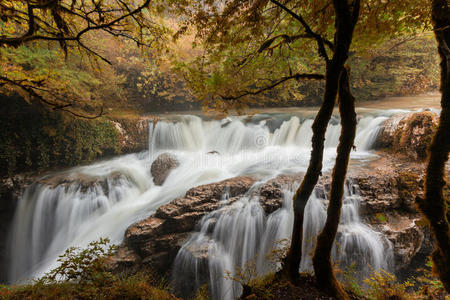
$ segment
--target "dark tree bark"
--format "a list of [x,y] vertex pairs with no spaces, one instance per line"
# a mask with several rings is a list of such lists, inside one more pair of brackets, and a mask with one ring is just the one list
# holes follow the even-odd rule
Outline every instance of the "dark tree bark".
[[334,274],[331,258],[331,252],[336,235],[340,219],[345,180],[347,172],[350,153],[352,149],[356,131],[356,125],[355,100],[350,91],[349,74],[348,70],[344,69],[341,75],[339,83],[339,108],[341,120],[341,131],[335,164],[332,175],[332,179],[326,223],[322,231],[317,238],[317,243],[313,259],[314,272],[319,285],[324,290],[331,296],[340,299],[348,299],[348,295],[337,280]]
[[439,276],[444,285],[446,291],[450,293],[450,236],[449,221],[447,217],[447,207],[449,199],[445,199],[443,189],[446,183],[445,174],[445,165],[449,157],[450,143],[450,10],[448,0],[432,0],[432,18],[435,36],[438,43],[438,50],[441,60],[441,90],[442,94],[441,103],[442,108],[441,112],[439,125],[434,137],[429,148],[429,159],[426,172],[425,187],[425,199],[417,199],[416,201],[420,211],[424,214],[429,224],[435,243],[435,249],[432,255],[433,265],[433,269]]
[[331,60],[327,60],[325,80],[326,80],[324,97],[322,106],[317,114],[312,127],[313,132],[311,157],[307,171],[299,188],[294,197],[294,222],[293,231],[291,237],[291,245],[283,264],[282,270],[280,272],[287,275],[291,280],[295,280],[299,274],[299,268],[302,256],[303,227],[304,213],[305,207],[310,196],[321,174],[325,136],[328,123],[331,117],[337,95],[339,78],[347,59],[352,39],[353,31],[359,15],[359,0],[355,0],[351,5],[345,0],[334,0],[333,4],[336,16],[335,27],[336,28],[334,53]]

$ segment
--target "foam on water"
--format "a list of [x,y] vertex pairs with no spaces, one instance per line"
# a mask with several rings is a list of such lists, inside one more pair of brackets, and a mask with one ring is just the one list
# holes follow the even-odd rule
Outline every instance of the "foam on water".
[[[270,259],[270,255],[280,242],[289,239],[293,224],[292,197],[297,186],[284,188],[284,199],[282,207],[267,216],[261,206],[257,196],[252,196],[252,191],[229,206],[224,206],[202,218],[199,229],[181,248],[175,260],[173,274],[175,291],[185,297],[191,296],[201,285],[208,284],[213,299],[234,299],[240,296],[242,286],[231,278],[238,278],[242,269],[251,276],[277,270],[279,266],[277,260]],[[339,229],[332,253],[333,258],[343,269],[353,264],[361,278],[367,276],[372,270],[389,269],[393,254],[388,240],[360,221],[358,209],[361,198],[357,186],[348,181],[346,186]],[[302,251],[303,255],[299,271],[313,272],[311,255],[315,247],[315,239],[325,223],[327,202],[326,198],[320,198],[317,193],[313,193],[305,209]],[[257,189],[257,183],[253,189]]]
[[[241,175],[256,175],[260,178],[272,178],[279,174],[304,172],[309,164],[312,119],[303,116],[265,114],[254,116],[251,120],[247,117],[232,117],[222,121],[202,119],[196,116],[179,116],[176,121],[162,121],[150,125],[149,152],[128,155],[82,167],[78,167],[52,176],[58,178],[94,178],[98,180],[87,187],[76,180],[55,187],[40,183],[36,183],[29,187],[19,201],[11,231],[9,279],[13,282],[38,276],[55,266],[57,257],[69,246],[84,246],[100,237],[110,237],[114,243],[120,243],[126,228],[134,222],[150,215],[159,207],[185,194],[188,189],[200,185],[214,182]],[[242,240],[243,245],[234,245],[239,253],[231,252],[216,242],[210,245],[217,254],[207,262],[219,267],[214,267],[219,277],[223,275],[222,271],[255,255],[254,244],[270,245],[274,239],[287,235],[292,225],[277,220],[290,214],[288,201],[281,210],[269,216],[264,215],[256,200],[243,198],[235,209],[242,216],[249,216],[248,220],[239,221],[234,225]],[[357,151],[351,154],[355,159],[371,157],[370,149],[384,116],[365,115],[359,120],[356,139]],[[165,151],[175,155],[180,163],[179,167],[172,171],[162,186],[155,186],[150,175],[150,167],[155,158]],[[332,169],[340,127],[338,120],[334,119],[329,125],[324,156],[324,172]],[[305,227],[313,234],[324,220],[323,205],[311,200],[308,214],[314,214],[317,224]],[[229,226],[234,221],[223,216],[219,221]],[[351,226],[348,232],[355,230],[362,233],[364,229],[361,223],[361,230]],[[260,261],[258,270],[265,270],[264,263]],[[218,231],[216,238],[220,240],[221,236]],[[301,265],[306,269],[308,262]],[[272,236],[268,232],[278,232]]]

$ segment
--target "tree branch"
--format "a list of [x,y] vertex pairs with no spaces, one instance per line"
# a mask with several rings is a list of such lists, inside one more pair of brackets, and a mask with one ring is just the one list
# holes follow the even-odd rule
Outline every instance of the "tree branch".
[[[92,20],[87,16],[82,16],[63,6],[58,7],[62,10],[77,16],[87,21],[94,24],[94,26],[88,25],[76,34],[71,36],[67,36],[63,35],[60,27],[58,32],[54,32],[54,34],[48,35],[44,35],[36,34],[36,29],[35,16],[32,10],[37,8],[41,9],[53,5],[54,0],[50,0],[42,5],[28,5],[28,30],[24,35],[17,37],[0,37],[0,45],[9,45],[14,47],[18,47],[24,43],[36,40],[59,41],[57,42],[75,41],[79,42],[81,37],[87,32],[95,30],[103,30],[110,29],[110,31],[115,31],[118,29],[111,28],[130,16],[131,17],[139,13],[150,4],[151,0],[147,0],[135,9],[131,11],[128,7],[124,8],[127,12],[106,23],[98,24]],[[12,10],[17,13],[19,11]]]
[[[99,113],[93,116],[86,115],[78,113],[66,108],[73,105],[70,103],[65,103],[63,104],[52,102],[43,97],[37,93],[34,89],[40,89],[28,84],[23,83],[28,81],[22,80],[16,81],[0,75],[0,81],[16,86],[28,93],[32,97],[41,102],[49,106],[54,110],[64,111],[77,117],[88,119],[95,119],[101,117],[103,114],[103,105],[101,108]],[[47,92],[47,90],[43,90]]]
[[[260,53],[271,46],[274,41],[279,38],[283,39],[279,43],[269,49],[271,49],[275,48],[279,45],[284,42],[287,43],[291,43],[296,40],[301,39],[315,39],[315,37],[307,33],[303,33],[305,34],[299,34],[290,36],[290,35],[285,34],[281,34],[271,38],[262,44],[260,48],[258,49],[258,53]],[[329,46],[328,44],[325,45]],[[333,50],[332,48],[329,49]]]
[[319,51],[319,55],[325,59],[328,63],[329,59],[325,48],[325,43],[330,49],[334,49],[334,47],[333,43],[327,40],[319,34],[315,33],[300,14],[297,14],[288,8],[283,4],[276,0],[270,0],[271,2],[285,11],[295,19],[301,23],[301,24],[304,28],[307,34],[308,34],[315,39],[318,45]]
[[321,74],[316,74],[312,73],[310,74],[306,74],[296,73],[296,74],[289,76],[283,77],[272,84],[268,86],[262,88],[255,91],[245,91],[239,95],[237,96],[219,96],[224,100],[235,100],[251,95],[257,95],[266,91],[270,90],[283,83],[287,81],[292,79],[299,80],[303,79],[308,80],[321,80],[325,79],[325,76]]

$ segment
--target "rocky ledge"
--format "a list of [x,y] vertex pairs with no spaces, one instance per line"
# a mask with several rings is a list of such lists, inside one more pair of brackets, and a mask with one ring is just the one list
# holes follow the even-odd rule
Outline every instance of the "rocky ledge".
[[427,155],[427,149],[437,127],[439,118],[437,114],[430,111],[422,111],[424,112],[409,113],[396,115],[385,121],[375,143],[375,147],[381,149],[388,149],[396,153],[401,153],[413,159],[424,160]]
[[[110,268],[119,271],[130,271],[148,267],[164,274],[170,267],[179,249],[189,238],[202,217],[224,205],[229,205],[247,193],[256,181],[256,178],[241,176],[210,184],[198,186],[189,190],[184,197],[176,199],[170,203],[162,206],[150,217],[132,225],[126,231],[123,243],[119,248],[115,257],[110,258],[109,262]],[[270,213],[280,207],[282,202],[282,186],[293,182],[299,176],[280,176],[275,179],[269,181],[259,188],[260,202],[266,213]]]
[[[414,205],[415,198],[423,196],[422,186],[423,178],[418,174],[423,174],[423,165],[406,162],[402,165],[390,156],[381,155],[378,159],[368,163],[357,171],[349,174],[349,180],[359,185],[362,197],[361,213],[366,223],[385,235],[392,243],[398,273],[407,268],[413,269],[423,263],[432,249],[430,236],[422,224],[421,218]],[[132,271],[144,268],[150,268],[162,274],[169,271],[179,249],[189,238],[203,216],[223,205],[229,205],[247,193],[257,179],[250,177],[237,177],[216,183],[199,186],[189,190],[185,196],[159,208],[153,215],[129,227],[126,232],[124,240],[115,257],[109,259],[110,268],[119,271]],[[261,204],[267,214],[271,213],[281,206],[283,198],[283,186],[300,180],[302,175],[282,175],[262,185],[259,190]],[[321,179],[316,192],[323,194],[329,192],[330,176],[325,174]],[[224,192],[228,192],[229,198],[223,199]],[[417,266],[410,264],[414,261]]]

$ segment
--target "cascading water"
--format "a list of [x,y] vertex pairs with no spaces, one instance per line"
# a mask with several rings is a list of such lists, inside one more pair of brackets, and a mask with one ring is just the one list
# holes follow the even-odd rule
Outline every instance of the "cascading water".
[[[309,162],[312,118],[299,115],[295,116],[284,114],[263,114],[252,117],[232,117],[222,121],[204,120],[196,116],[179,116],[174,120],[157,122],[150,130],[149,152],[128,155],[51,175],[50,181],[61,183],[50,184],[44,179],[28,188],[19,202],[11,232],[9,280],[13,282],[38,276],[55,266],[57,257],[69,246],[84,246],[100,237],[109,237],[115,243],[120,243],[126,228],[131,224],[151,214],[160,206],[182,196],[192,187],[242,175],[254,175],[260,178],[272,178],[279,174],[304,172]],[[351,155],[356,159],[371,157],[369,150],[382,119],[367,114],[358,122],[356,143],[358,150]],[[150,167],[155,158],[164,151],[176,155],[180,165],[170,173],[162,186],[155,186],[150,175]],[[242,214],[256,214],[248,225],[255,231],[247,236],[261,233],[257,243],[269,238],[264,235],[267,230],[261,228],[274,222],[275,213],[268,217],[262,216],[253,200],[249,199],[240,201]],[[336,119],[329,127],[324,158],[324,172],[329,171],[333,164],[339,131],[339,126]],[[236,257],[219,254],[215,257],[225,259],[214,263],[227,265],[221,269],[231,269],[229,262],[235,262]],[[284,223],[277,225],[278,231],[287,233],[289,226]],[[255,241],[246,243],[250,250]],[[242,258],[250,258],[253,254],[249,252]],[[224,250],[217,247],[217,253]],[[219,154],[207,154],[212,151]]]
[[[232,279],[240,276],[236,273],[244,271],[251,275],[262,274],[275,270],[278,266],[277,262],[268,258],[269,254],[279,247],[279,242],[288,239],[293,227],[293,215],[292,202],[294,187],[285,187],[283,206],[266,217],[257,195],[252,196],[252,189],[243,197],[229,206],[224,206],[202,218],[198,231],[181,248],[175,260],[173,272],[175,290],[181,295],[188,296],[204,284],[208,284],[213,299],[235,299],[241,294],[241,285]],[[338,233],[332,254],[334,261],[344,268],[353,264],[362,279],[373,270],[389,269],[388,262],[392,262],[393,254],[388,240],[361,222],[358,211],[360,199],[358,186],[347,181]],[[305,216],[303,232],[302,258],[300,271],[313,272],[311,256],[315,246],[315,238],[325,224],[327,200],[319,197],[317,193],[313,193],[305,209]],[[258,184],[252,188],[257,189]]]

